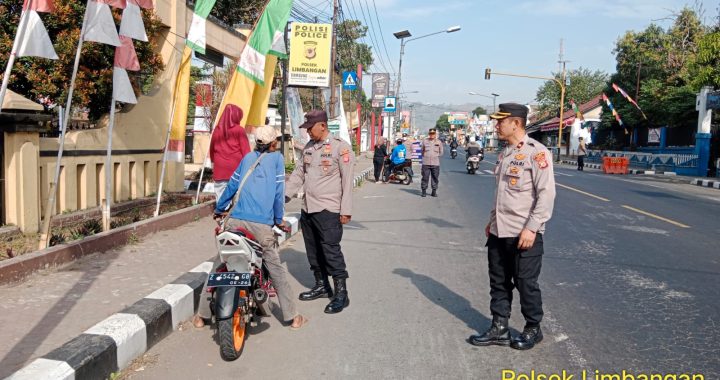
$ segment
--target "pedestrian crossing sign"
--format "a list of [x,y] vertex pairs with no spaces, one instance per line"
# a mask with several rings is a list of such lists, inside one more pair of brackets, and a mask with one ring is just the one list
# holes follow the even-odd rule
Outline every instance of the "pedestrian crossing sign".
[[343,89],[348,90],[356,90],[357,88],[357,84],[358,80],[357,77],[357,73],[353,71],[347,71],[343,73]]

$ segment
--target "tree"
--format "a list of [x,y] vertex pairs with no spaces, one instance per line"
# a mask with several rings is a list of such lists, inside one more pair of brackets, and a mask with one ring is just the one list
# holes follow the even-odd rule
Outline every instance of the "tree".
[[[58,60],[30,57],[19,58],[13,67],[9,87],[13,90],[31,99],[47,99],[46,105],[61,104],[65,103],[74,61],[80,29],[85,10],[84,2],[77,0],[69,0],[61,2],[55,2],[56,12],[41,15],[59,58]],[[77,105],[77,109],[87,109],[91,120],[96,120],[102,115],[108,112],[112,96],[112,76],[115,47],[98,43],[85,43],[75,84],[73,104]],[[152,82],[155,74],[163,68],[163,62],[158,52],[157,37],[164,28],[153,10],[143,10],[142,14],[149,42],[134,41],[142,72],[129,72],[136,93],[142,91]],[[13,43],[23,2],[22,0],[0,1],[0,67],[5,68]],[[118,25],[123,10],[113,9],[113,15]]]
[[[590,100],[601,92],[605,86],[609,76],[604,72],[599,70],[593,71],[581,67],[577,69],[569,71],[566,75],[570,83],[566,86],[565,103],[564,108],[570,108],[570,100],[574,100],[577,104],[581,104]],[[539,103],[539,112],[548,115],[554,115],[559,111],[560,95],[560,89],[558,85],[555,81],[546,81],[537,92],[536,98]],[[562,82],[562,73],[556,73],[553,76]]]
[[436,123],[435,127],[438,131],[443,132],[449,132],[450,128],[450,124],[448,119],[450,115],[444,114],[439,117],[439,118]]
[[485,115],[487,114],[487,110],[481,106],[477,106],[472,112],[472,114],[476,116]]
[[[710,29],[702,24],[698,15],[698,11],[685,8],[673,16],[673,23],[666,31],[653,23],[641,32],[628,31],[617,42],[614,51],[617,63],[617,70],[604,90],[623,120],[625,127],[629,129],[646,124],[650,126],[691,127],[696,123],[695,94],[704,83],[711,84],[718,80],[717,65],[720,60],[717,54],[720,49],[715,37],[708,34]],[[612,82],[623,87],[640,105],[648,119],[644,119],[636,107],[611,88]],[[618,125],[607,106],[603,106],[603,127]],[[639,93],[632,91],[639,83]],[[640,75],[640,83],[636,82]]]
[[[219,20],[230,27],[235,27],[242,24],[247,24],[252,25],[261,15],[261,13],[267,1],[265,0],[245,0],[241,1],[231,0],[217,0],[210,14],[213,17]],[[188,4],[192,8],[195,6]]]

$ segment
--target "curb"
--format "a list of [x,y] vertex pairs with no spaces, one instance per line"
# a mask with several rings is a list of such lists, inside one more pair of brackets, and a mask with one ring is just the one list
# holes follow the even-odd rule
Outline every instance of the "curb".
[[131,236],[143,237],[164,230],[176,228],[192,221],[197,217],[203,217],[211,214],[214,201],[212,201],[148,219],[115,229],[90,236],[78,241],[55,246],[9,259],[0,262],[0,285],[21,280],[35,271],[54,267],[71,262],[79,258],[93,253],[105,251],[126,244]]
[[[128,366],[133,360],[142,355],[179,327],[182,322],[191,319],[197,309],[205,280],[212,267],[212,262],[204,262],[193,269],[123,310],[110,316],[61,346],[40,358],[34,360],[5,379],[7,380],[68,379],[104,379]],[[283,218],[291,224],[291,232],[279,238],[280,244],[299,232],[299,213],[294,213]],[[373,170],[372,166],[354,177],[354,187],[358,187]],[[212,207],[212,202],[194,207]]]
[[693,185],[718,189],[720,189],[720,180],[707,180],[695,179],[690,183]]
[[[672,176],[676,176],[676,172],[670,172],[649,170],[645,170],[629,169],[628,174],[635,175],[659,175]],[[587,163],[586,162],[585,167],[602,170],[603,168],[601,164]],[[562,160],[561,163],[569,165],[577,166],[577,161]]]

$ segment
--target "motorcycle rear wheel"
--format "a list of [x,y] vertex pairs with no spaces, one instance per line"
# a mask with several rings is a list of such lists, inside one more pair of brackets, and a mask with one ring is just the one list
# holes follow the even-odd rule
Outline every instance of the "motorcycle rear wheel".
[[242,308],[238,308],[233,316],[228,319],[218,321],[218,336],[220,347],[220,353],[223,360],[230,361],[234,361],[241,355],[247,336],[246,330],[247,328],[247,323],[245,322],[244,313]]
[[411,183],[412,179],[412,178],[408,172],[406,170],[404,174],[405,175],[405,179],[401,182],[405,185],[409,185]]

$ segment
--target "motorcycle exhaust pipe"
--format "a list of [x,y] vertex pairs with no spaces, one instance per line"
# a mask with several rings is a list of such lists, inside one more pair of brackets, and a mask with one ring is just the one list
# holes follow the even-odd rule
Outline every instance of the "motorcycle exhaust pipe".
[[259,304],[264,304],[268,299],[268,293],[263,289],[256,289],[254,292],[254,298],[258,305]]

